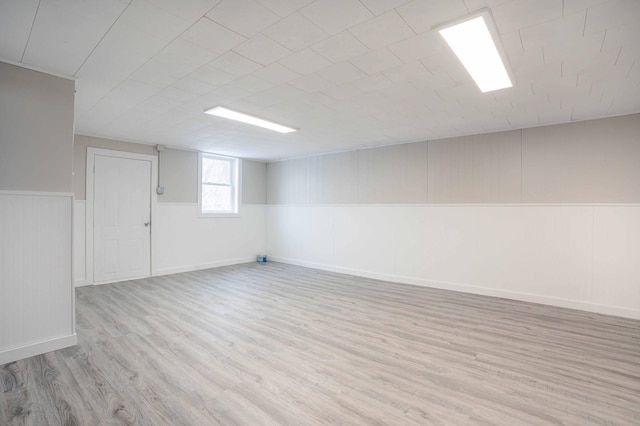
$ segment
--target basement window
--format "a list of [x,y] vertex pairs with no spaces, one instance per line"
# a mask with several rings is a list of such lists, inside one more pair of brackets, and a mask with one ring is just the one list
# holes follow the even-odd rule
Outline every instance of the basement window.
[[205,216],[235,215],[239,213],[239,171],[240,163],[237,158],[228,157],[203,153],[199,153],[199,209],[200,215]]

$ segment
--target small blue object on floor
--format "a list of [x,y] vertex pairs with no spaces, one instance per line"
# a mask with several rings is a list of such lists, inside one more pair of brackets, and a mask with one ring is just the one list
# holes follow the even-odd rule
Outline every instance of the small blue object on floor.
[[267,261],[267,256],[265,255],[258,255],[257,258],[257,262],[260,263],[266,263]]

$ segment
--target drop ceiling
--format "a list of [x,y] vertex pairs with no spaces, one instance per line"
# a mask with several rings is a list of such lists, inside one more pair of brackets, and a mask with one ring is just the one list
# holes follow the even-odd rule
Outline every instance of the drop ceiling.
[[[640,112],[640,0],[138,0],[7,0],[0,2],[0,57],[48,72],[76,77],[76,132],[80,134],[270,160],[328,152],[522,128]],[[482,94],[433,27],[486,7],[491,10],[515,80],[513,88]],[[202,112],[218,104],[300,129],[285,135],[207,115]]]

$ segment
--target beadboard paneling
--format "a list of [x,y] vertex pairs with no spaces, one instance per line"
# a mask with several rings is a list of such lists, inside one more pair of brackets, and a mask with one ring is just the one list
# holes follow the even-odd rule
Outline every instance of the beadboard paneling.
[[0,192],[0,364],[38,353],[37,346],[52,350],[62,348],[74,339],[74,298],[72,278],[72,196],[68,194],[52,194],[21,192]]

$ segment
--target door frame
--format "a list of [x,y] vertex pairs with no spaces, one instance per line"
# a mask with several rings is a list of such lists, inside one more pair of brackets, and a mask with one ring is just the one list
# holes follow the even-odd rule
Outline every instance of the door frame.
[[157,201],[156,188],[158,184],[158,156],[89,147],[87,148],[86,175],[86,219],[85,223],[86,237],[86,244],[85,263],[87,284],[91,285],[95,284],[94,273],[94,168],[96,156],[104,156],[124,159],[150,161],[151,167],[150,192],[151,196],[150,205],[150,220],[151,224],[150,243],[150,276],[155,276],[156,272],[154,255],[157,253],[156,242],[157,241],[154,223],[156,216]]

